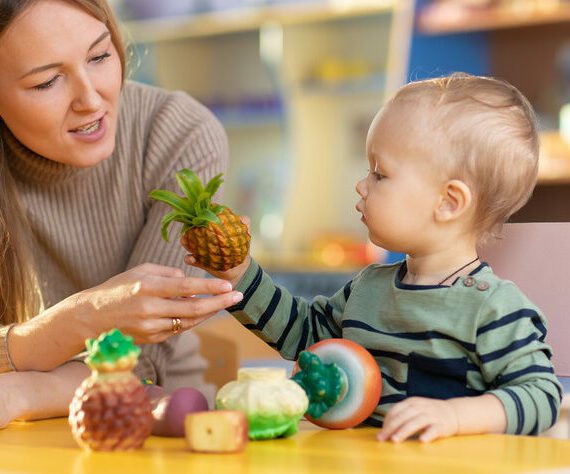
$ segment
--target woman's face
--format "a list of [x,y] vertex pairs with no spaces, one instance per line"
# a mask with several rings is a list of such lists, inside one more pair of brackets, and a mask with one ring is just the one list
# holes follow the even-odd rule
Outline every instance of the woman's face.
[[33,151],[53,161],[80,167],[92,166],[109,157],[114,149],[122,74],[120,60],[107,27],[101,22],[80,8],[60,0],[43,0],[34,3],[15,19],[0,37],[0,117],[20,142]]

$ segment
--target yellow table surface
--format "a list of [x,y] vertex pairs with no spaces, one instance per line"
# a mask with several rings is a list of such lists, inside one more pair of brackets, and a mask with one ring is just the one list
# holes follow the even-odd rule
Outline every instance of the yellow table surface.
[[86,452],[79,449],[72,437],[65,418],[35,422],[17,422],[0,431],[0,474],[13,473],[56,473],[60,474],[115,473],[191,473],[195,474],[254,473],[344,473],[353,474],[372,472],[380,474],[461,473],[491,473],[495,474],[521,472],[570,472],[570,441],[544,438],[501,435],[462,436],[424,444],[414,440],[398,444],[377,442],[374,437],[378,429],[366,428],[338,431],[322,430],[302,421],[300,432],[291,438],[266,441],[250,442],[244,452],[237,454],[213,455],[188,452],[183,439],[150,437],[142,450],[127,452]]

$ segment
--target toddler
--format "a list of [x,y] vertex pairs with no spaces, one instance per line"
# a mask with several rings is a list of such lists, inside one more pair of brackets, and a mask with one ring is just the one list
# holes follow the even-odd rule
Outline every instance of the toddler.
[[[405,84],[374,118],[367,136],[368,175],[355,185],[359,198],[356,208],[372,242],[385,249],[406,254],[405,260],[394,264],[373,264],[363,269],[331,298],[319,296],[310,301],[295,297],[274,283],[251,257],[238,267],[214,276],[226,278],[245,298],[229,310],[239,321],[287,358],[294,361],[302,350],[325,338],[346,338],[363,345],[375,358],[383,373],[382,395],[377,408],[365,424],[382,427],[377,439],[399,442],[416,435],[423,441],[460,434],[491,433],[538,434],[557,421],[562,392],[550,361],[551,351],[544,341],[546,332],[544,316],[511,281],[501,280],[477,254],[477,245],[498,232],[502,224],[530,198],[537,176],[539,144],[533,110],[517,88],[496,79],[456,74],[448,77]],[[189,255],[185,263],[195,263]]]

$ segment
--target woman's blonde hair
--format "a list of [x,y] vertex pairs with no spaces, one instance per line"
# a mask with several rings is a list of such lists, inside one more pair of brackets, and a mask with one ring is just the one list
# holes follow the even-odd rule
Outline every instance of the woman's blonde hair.
[[449,179],[459,179],[468,184],[474,194],[476,231],[482,240],[491,235],[498,235],[504,223],[531,198],[538,174],[539,142],[535,115],[531,105],[518,89],[506,82],[492,78],[457,73],[451,76],[410,83],[398,91],[390,103],[405,102],[409,104],[427,106],[430,114],[429,122],[433,140],[435,162],[442,168]]
[[[30,229],[24,209],[19,203],[18,192],[7,163],[2,134],[3,123],[0,118],[0,326],[16,322],[21,322],[37,314],[41,307],[41,294],[37,283],[30,245]],[[78,6],[105,24],[111,35],[111,39],[119,55],[124,78],[126,67],[126,54],[117,21],[106,0],[61,0],[67,3]],[[0,0],[0,37],[19,15],[39,0]]]

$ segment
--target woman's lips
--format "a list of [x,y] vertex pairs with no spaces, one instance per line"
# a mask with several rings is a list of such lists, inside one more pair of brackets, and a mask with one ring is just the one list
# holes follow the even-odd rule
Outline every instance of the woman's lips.
[[98,120],[97,120],[86,126],[75,129],[69,132],[77,139],[86,142],[95,142],[101,139],[105,134],[107,130],[107,116],[105,115]]

